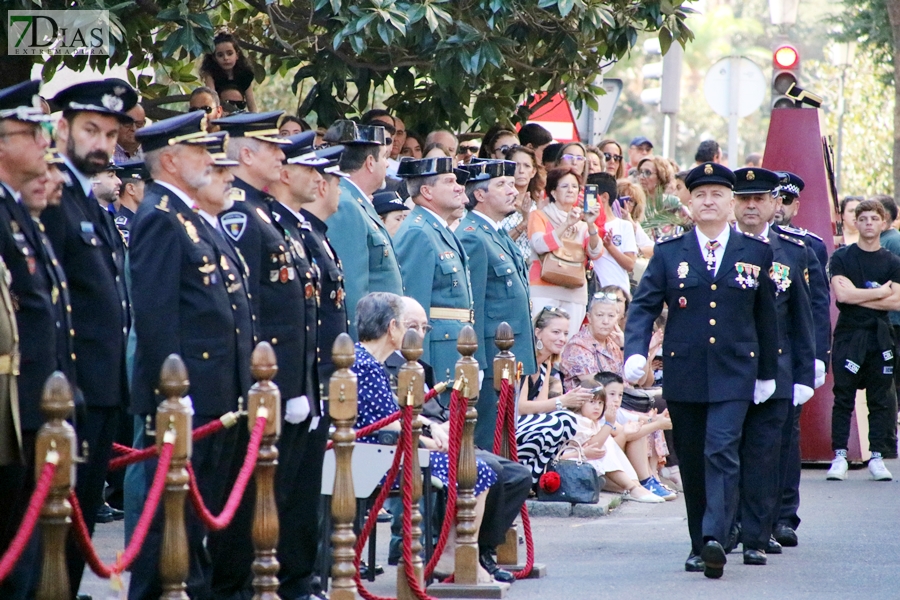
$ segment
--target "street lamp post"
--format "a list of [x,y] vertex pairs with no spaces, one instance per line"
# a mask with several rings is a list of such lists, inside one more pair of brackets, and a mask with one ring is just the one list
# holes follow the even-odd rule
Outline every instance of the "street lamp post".
[[836,183],[836,188],[840,193],[842,181],[842,159],[843,137],[843,126],[846,109],[846,102],[844,92],[846,75],[848,67],[854,62],[855,54],[855,42],[834,43],[831,49],[831,59],[832,63],[840,67],[841,73],[839,85],[838,104],[837,108],[838,118],[837,147],[835,183]]

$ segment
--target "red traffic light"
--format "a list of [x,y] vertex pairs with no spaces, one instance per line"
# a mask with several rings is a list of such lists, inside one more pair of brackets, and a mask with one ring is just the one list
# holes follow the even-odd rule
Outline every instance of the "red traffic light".
[[799,54],[796,48],[790,45],[782,45],[775,50],[773,56],[773,63],[776,68],[787,69],[794,69],[799,63]]

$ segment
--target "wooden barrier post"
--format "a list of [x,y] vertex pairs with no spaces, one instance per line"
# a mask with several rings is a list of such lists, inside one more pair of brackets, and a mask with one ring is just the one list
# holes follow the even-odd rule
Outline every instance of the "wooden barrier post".
[[171,437],[173,431],[175,436],[171,463],[167,474],[164,495],[164,527],[159,568],[163,593],[160,600],[188,600],[185,582],[189,573],[188,545],[185,524],[185,502],[189,488],[189,478],[186,467],[192,452],[192,407],[189,402],[181,402],[189,387],[188,373],[182,359],[176,354],[170,354],[164,362],[161,371],[160,388],[166,398],[158,407],[155,427],[157,448],[161,451],[164,443]]
[[277,576],[280,564],[277,559],[277,549],[279,538],[279,523],[274,488],[275,473],[278,462],[278,450],[276,445],[281,432],[281,400],[279,388],[272,381],[278,370],[275,352],[268,342],[260,342],[251,355],[251,371],[256,382],[251,388],[248,395],[248,428],[252,432],[259,417],[266,416],[267,420],[255,468],[256,500],[252,534],[255,556],[252,564],[254,600],[277,600],[279,582]]
[[72,426],[65,420],[74,408],[71,386],[61,372],[54,372],[44,386],[41,404],[41,409],[47,420],[37,433],[35,457],[35,477],[39,476],[47,460],[48,453],[56,452],[57,466],[48,495],[40,513],[40,522],[43,544],[43,558],[40,580],[36,598],[40,600],[54,600],[68,597],[70,593],[66,559],[66,539],[71,520],[72,506],[67,500],[76,478],[74,455],[77,445],[76,435]]
[[[421,336],[414,330],[409,329],[404,336],[401,351],[407,362],[401,366],[398,375],[397,395],[400,407],[412,405],[412,481],[406,481],[405,476],[401,479],[401,490],[410,487],[412,500],[410,512],[412,525],[411,534],[412,565],[419,585],[424,590],[424,581],[421,538],[422,534],[421,525],[422,518],[419,508],[419,503],[422,493],[422,480],[418,455],[419,439],[421,432],[421,424],[418,419],[422,409],[424,396],[424,368],[417,362],[423,353]],[[411,590],[401,558],[397,571],[397,600],[413,600],[417,598]]]
[[356,600],[358,596],[354,580],[355,570],[354,565],[356,536],[353,531],[353,521],[356,514],[356,502],[353,483],[351,462],[355,436],[353,428],[357,417],[357,377],[350,369],[355,361],[354,345],[349,335],[341,333],[333,344],[333,362],[336,369],[329,382],[329,414],[336,428],[332,435],[336,465],[331,509],[333,526],[332,540],[332,590],[329,597],[333,600]]
[[[514,343],[514,332],[507,322],[502,322],[497,328],[494,339],[494,343],[499,350],[493,362],[493,382],[499,396],[503,381],[508,379],[511,384],[515,386],[515,357],[511,351]],[[518,537],[517,528],[514,523],[507,532],[505,542],[497,547],[497,562],[501,565],[518,565]],[[514,439],[510,441],[506,421],[501,424],[501,441],[500,456],[511,460],[511,445],[516,443]],[[515,414],[511,418],[515,419]]]

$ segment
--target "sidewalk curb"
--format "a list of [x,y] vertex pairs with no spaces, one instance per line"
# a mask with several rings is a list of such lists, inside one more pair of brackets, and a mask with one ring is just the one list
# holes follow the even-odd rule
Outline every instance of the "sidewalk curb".
[[610,511],[616,508],[622,501],[622,494],[615,493],[601,492],[599,502],[595,504],[571,504],[563,502],[543,502],[535,500],[525,501],[530,516],[537,517],[568,518],[596,518],[608,515]]

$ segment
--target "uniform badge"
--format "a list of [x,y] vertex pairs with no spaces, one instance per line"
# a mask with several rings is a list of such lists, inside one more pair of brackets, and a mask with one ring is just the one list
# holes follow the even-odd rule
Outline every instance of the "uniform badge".
[[790,286],[792,282],[790,278],[790,266],[777,262],[773,262],[772,268],[770,270],[770,277],[776,285],[776,295],[779,293],[786,292]]
[[36,259],[32,256],[26,256],[25,258],[28,270],[30,275],[34,275],[36,272]]
[[227,213],[220,218],[220,221],[226,233],[235,241],[239,241],[246,229],[247,221],[247,215],[236,211]]
[[758,266],[743,262],[734,263],[738,274],[735,279],[744,289],[750,288],[752,289],[757,288],[759,283],[758,280],[760,269]]
[[81,231],[87,233],[94,233],[94,224],[89,221],[80,221],[80,227]]
[[184,216],[179,213],[177,216],[178,220],[181,222],[185,229],[186,233],[193,243],[199,243],[200,239],[195,226],[191,221],[187,220]]
[[746,180],[751,181],[755,180],[755,174],[753,170],[749,170],[746,175]]
[[291,279],[289,269],[287,266],[282,266],[279,270],[279,281],[282,283],[287,283]]
[[223,271],[227,271],[231,269],[229,267],[224,255],[220,255],[220,266]]
[[123,100],[117,96],[109,94],[104,94],[101,99],[101,104],[108,109],[112,111],[122,111],[124,104]]
[[311,299],[315,293],[315,289],[312,283],[306,283],[304,287],[304,294],[306,299]]
[[885,361],[889,361],[893,360],[893,353],[891,350],[887,350],[882,353],[883,358]]
[[689,272],[689,266],[687,262],[681,262],[677,269],[677,274],[680,280],[686,278]]
[[164,212],[169,212],[168,203],[169,203],[169,199],[167,195],[161,197],[159,203],[155,207],[155,208]]
[[343,287],[338,289],[331,291],[330,298],[335,301],[335,304],[337,308],[341,307],[345,294]]
[[713,168],[711,164],[707,164],[704,169],[704,173],[707,175],[712,175],[713,173]]
[[229,199],[234,202],[241,202],[245,201],[245,191],[240,188],[232,187],[229,191]]
[[256,207],[256,211],[258,215],[262,220],[268,224],[271,224],[271,220],[268,214],[262,208]]
[[678,303],[679,303],[679,307],[683,309],[687,307],[687,299],[683,296],[679,298]]
[[13,221],[10,221],[11,230],[14,235],[20,233],[21,231],[19,225],[16,221],[12,220]]
[[465,228],[464,227],[464,231],[469,232],[475,231],[475,229],[473,226],[469,226]]
[[127,225],[128,221],[127,217],[123,215],[122,215],[115,217],[114,221],[117,226],[122,225],[122,226]]

